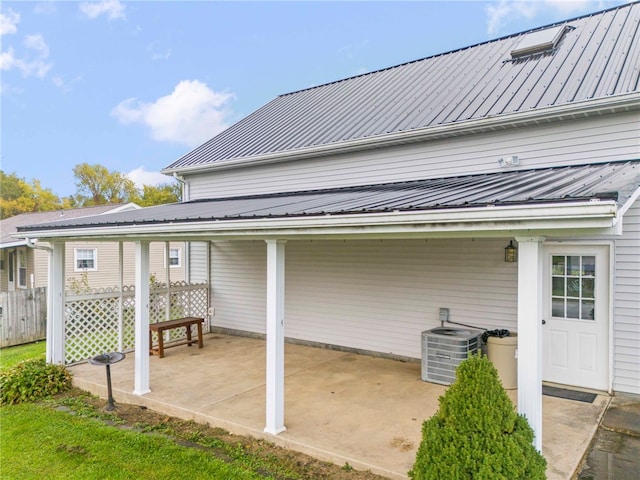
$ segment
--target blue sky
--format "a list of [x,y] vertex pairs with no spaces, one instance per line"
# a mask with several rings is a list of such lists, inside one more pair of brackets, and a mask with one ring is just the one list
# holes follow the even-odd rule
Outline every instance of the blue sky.
[[178,2],[105,0],[81,2],[2,2],[0,9],[0,100],[1,114],[0,169],[30,180],[36,179],[59,196],[68,196],[76,192],[72,170],[79,163],[99,164],[127,174],[137,183],[156,184],[169,179],[158,172],[188,151],[281,94],[460,48],[628,2],[581,0],[496,1],[330,2],[206,2]]

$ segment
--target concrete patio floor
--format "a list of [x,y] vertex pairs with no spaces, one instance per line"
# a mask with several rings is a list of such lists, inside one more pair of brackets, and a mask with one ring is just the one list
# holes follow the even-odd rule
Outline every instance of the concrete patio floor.
[[[111,367],[113,394],[116,403],[127,403],[144,406],[158,412],[223,428],[233,433],[252,435],[342,466],[346,461],[356,469],[367,470],[395,479],[404,479],[412,466],[421,437],[421,423],[437,411],[439,397],[447,390],[444,386],[423,382],[420,378],[420,365],[356,354],[292,344],[285,344],[285,432],[275,436],[264,433],[265,417],[265,341],[258,339],[209,333],[204,339],[204,348],[182,346],[166,350],[164,358],[150,357],[150,394],[134,396],[134,354]],[[550,480],[571,479],[586,451],[609,401],[607,395],[599,395],[592,404],[543,396],[543,453],[548,462],[547,476]],[[70,367],[77,387],[105,398],[107,394],[105,368],[85,363]],[[509,391],[511,398],[515,401],[517,391]]]

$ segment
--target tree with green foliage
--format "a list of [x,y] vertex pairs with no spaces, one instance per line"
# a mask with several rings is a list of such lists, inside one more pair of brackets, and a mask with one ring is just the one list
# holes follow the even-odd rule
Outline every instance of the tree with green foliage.
[[516,413],[512,402],[500,383],[496,369],[486,356],[474,355],[461,363],[456,371],[456,380],[439,400],[441,406],[434,416],[424,422],[422,428],[422,440],[417,453],[415,463],[408,475],[415,480],[439,480],[443,479],[460,480],[534,480],[545,479],[546,460],[533,446],[533,431],[524,417]]
[[23,178],[18,177],[15,173],[7,174],[0,169],[0,220],[23,213],[29,213],[43,211],[49,211],[62,208],[63,204],[58,197],[49,189],[43,188],[38,180],[33,180],[29,183]]
[[181,185],[176,183],[155,186],[143,185],[142,194],[137,193],[131,200],[140,206],[144,207],[172,203],[178,203],[181,199]]
[[123,174],[116,171],[110,171],[104,166],[97,164],[91,165],[87,163],[82,163],[75,166],[73,171],[76,181],[77,193],[74,195],[75,207],[82,207],[111,204],[128,203],[132,198],[136,196],[137,192],[134,182]]

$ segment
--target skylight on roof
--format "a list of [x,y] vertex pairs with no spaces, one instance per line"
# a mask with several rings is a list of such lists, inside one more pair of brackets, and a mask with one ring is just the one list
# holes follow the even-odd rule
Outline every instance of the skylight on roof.
[[542,52],[553,49],[557,44],[566,30],[566,24],[561,25],[550,28],[529,33],[521,41],[511,52],[512,57],[520,57]]

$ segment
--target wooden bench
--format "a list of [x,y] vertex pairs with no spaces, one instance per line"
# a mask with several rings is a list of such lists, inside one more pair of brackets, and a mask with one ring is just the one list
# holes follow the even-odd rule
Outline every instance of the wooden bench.
[[[164,357],[164,349],[185,344],[189,346],[196,341],[192,339],[191,325],[197,325],[198,343],[198,347],[203,349],[202,324],[205,318],[195,317],[186,317],[155,323],[149,325],[149,352],[152,355],[157,353],[160,358]],[[163,336],[163,332],[168,330],[186,327],[186,340],[182,341],[172,342],[165,346]],[[157,332],[158,342],[157,348],[153,348],[152,337],[152,332]]]

